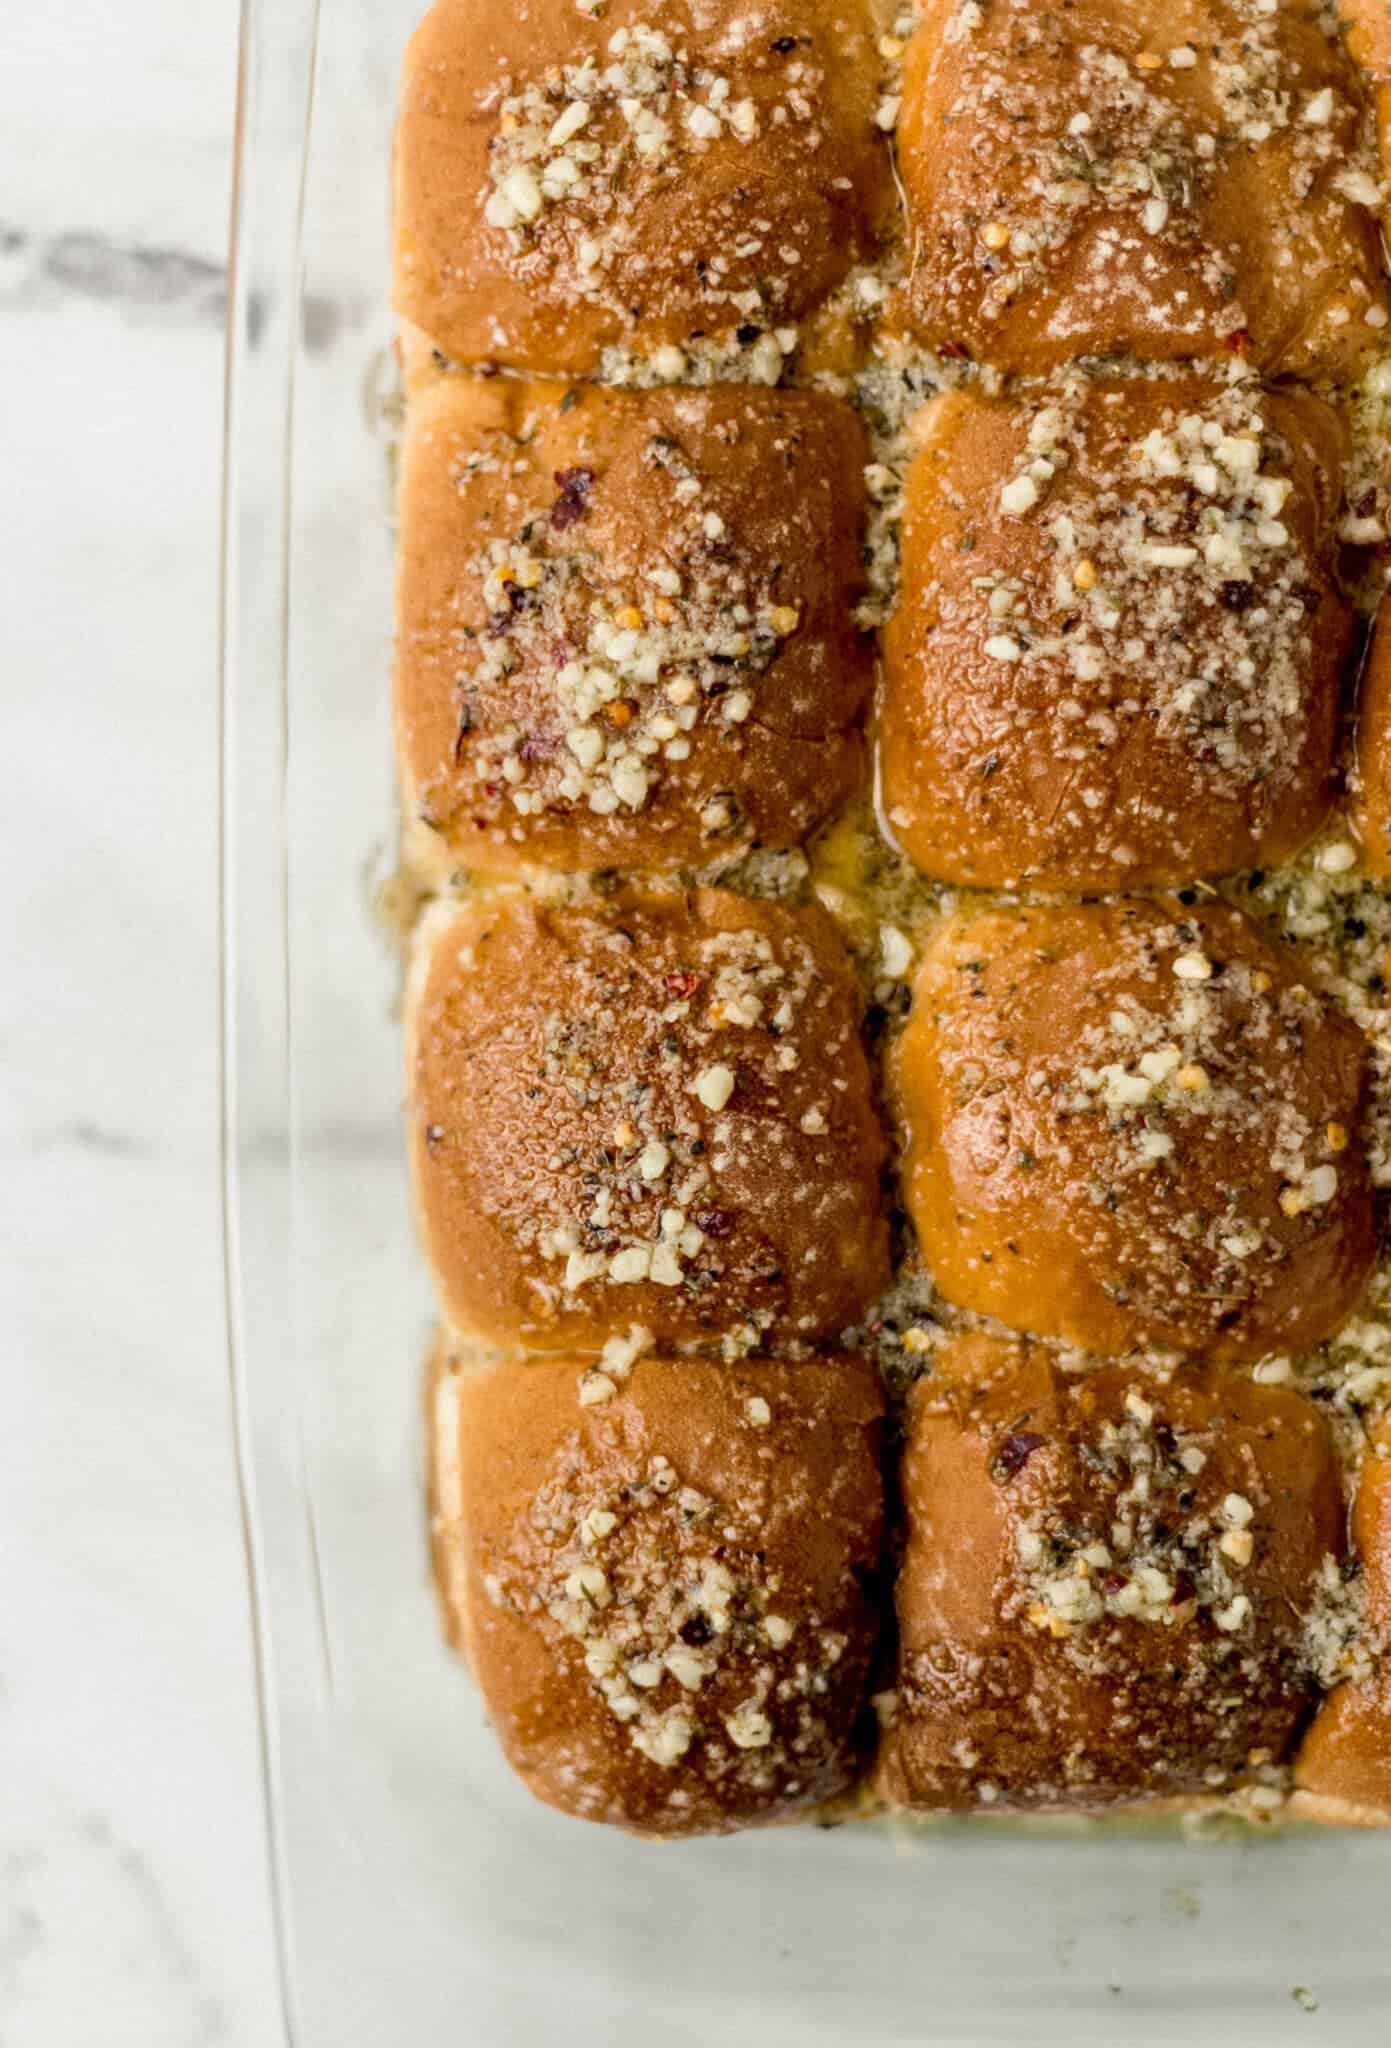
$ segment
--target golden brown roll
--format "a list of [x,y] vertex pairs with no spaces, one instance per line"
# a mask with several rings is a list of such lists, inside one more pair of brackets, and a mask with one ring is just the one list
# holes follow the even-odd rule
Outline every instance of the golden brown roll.
[[893,1058],[892,1088],[904,1134],[904,1196],[928,1266],[946,1299],[1017,1328],[1109,1355],[1150,1344],[1232,1360],[1314,1345],[1335,1328],[1357,1299],[1374,1254],[1372,1199],[1361,1131],[1365,1052],[1360,1033],[1301,980],[1297,961],[1269,945],[1236,910],[1169,897],[1003,910],[951,918],[933,938],[913,989],[913,1011]]
[[584,907],[554,907],[517,893],[434,917],[421,949],[408,1012],[411,1141],[422,1230],[445,1314],[456,1327],[494,1343],[589,1349],[632,1325],[646,1326],[661,1344],[739,1332],[742,1341],[827,1339],[849,1324],[886,1278],[886,1233],[878,1187],[883,1145],[858,1028],[857,986],[835,928],[826,915],[706,890],[662,897],[627,893]]
[[1363,1638],[1342,1642],[1336,1611],[1330,1619],[1326,1647],[1335,1670],[1340,1661],[1362,1665],[1358,1674],[1337,1687],[1322,1707],[1302,1745],[1296,1762],[1294,1810],[1298,1816],[1346,1825],[1391,1826],[1391,1416],[1373,1432],[1361,1473],[1352,1519],[1352,1542],[1362,1565]]
[[900,602],[886,632],[879,764],[885,811],[906,853],[925,872],[957,883],[1087,890],[1172,882],[1285,859],[1313,834],[1329,806],[1339,715],[1339,685],[1354,626],[1331,573],[1344,434],[1333,410],[1310,396],[1187,376],[1179,380],[1075,381],[1008,404],[961,390],[940,395],[923,415],[920,449],[907,477]]
[[1013,371],[1040,372],[1082,355],[1125,353],[1152,360],[1239,354],[1267,372],[1342,376],[1377,348],[1386,310],[1376,231],[1379,170],[1359,80],[1316,0],[1286,0],[1268,7],[1242,0],[1081,0],[1064,9],[1041,8],[1032,0],[924,0],[921,24],[906,58],[897,147],[913,232],[913,267],[904,311],[923,339]]
[[1391,611],[1382,611],[1373,632],[1360,685],[1357,725],[1355,770],[1352,779],[1350,807],[1352,822],[1362,847],[1364,861],[1374,875],[1391,874],[1391,622]]
[[508,868],[523,860],[572,869],[696,864],[750,842],[794,844],[846,796],[861,770],[861,743],[850,728],[869,685],[870,649],[851,616],[859,588],[864,435],[851,409],[815,394],[720,388],[642,392],[459,377],[442,380],[412,405],[402,460],[397,723],[406,804],[438,832],[443,855],[477,868]]
[[568,1814],[654,1836],[716,1833],[788,1817],[846,1792],[860,1763],[861,1717],[877,1623],[873,1594],[881,1544],[880,1395],[874,1372],[856,1359],[745,1367],[641,1357],[593,1396],[596,1375],[569,1358],[513,1363],[471,1377],[447,1371],[435,1382],[433,1450],[436,1564],[451,1638],[465,1648],[505,1755],[535,1795]]
[[882,79],[867,5],[850,0],[671,0],[656,11],[644,0],[439,0],[410,41],[405,60],[396,157],[396,306],[447,358],[567,374],[595,370],[604,347],[716,342],[781,357],[772,331],[793,324],[869,253],[892,197],[886,149],[875,125]]
[[1323,1417],[1300,1396],[1219,1371],[1185,1366],[1165,1384],[1121,1367],[1069,1378],[1042,1350],[976,1335],[958,1341],[914,1390],[902,1480],[908,1544],[895,1594],[901,1643],[895,1714],[881,1752],[878,1787],[893,1804],[927,1811],[1019,1807],[1083,1808],[1227,1791],[1285,1754],[1314,1695],[1303,1622],[1343,1541],[1340,1478]]

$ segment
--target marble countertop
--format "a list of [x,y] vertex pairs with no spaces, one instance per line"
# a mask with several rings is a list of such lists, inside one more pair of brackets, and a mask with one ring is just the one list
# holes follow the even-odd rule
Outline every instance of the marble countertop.
[[235,0],[176,6],[172,0],[75,0],[63,9],[20,9],[6,25],[0,87],[0,354],[7,388],[3,733],[11,774],[3,825],[8,913],[0,924],[0,1195],[7,1255],[0,1263],[7,1424],[0,1436],[0,1545],[7,1560],[0,1693],[5,1799],[0,1835],[0,2043],[5,2048],[269,2048],[280,2038],[265,1867],[247,1602],[229,1420],[216,1166],[216,595],[224,264],[237,37]]

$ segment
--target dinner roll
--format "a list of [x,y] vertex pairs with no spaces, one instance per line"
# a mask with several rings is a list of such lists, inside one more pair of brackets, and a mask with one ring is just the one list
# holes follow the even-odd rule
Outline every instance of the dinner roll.
[[844,1794],[861,1764],[866,1680],[875,1637],[882,1508],[879,1453],[882,1401],[873,1371],[854,1358],[734,1368],[696,1360],[628,1356],[603,1376],[566,1357],[506,1364],[469,1376],[447,1367],[434,1385],[434,1549],[449,1631],[467,1653],[504,1752],[534,1795],[569,1814],[650,1835],[712,1834],[792,1816]]
[[1358,1486],[1352,1520],[1353,1543],[1362,1565],[1361,1593],[1364,1624],[1360,1640],[1348,1634],[1346,1613],[1333,1608],[1328,1618],[1325,1650],[1333,1674],[1349,1666],[1352,1674],[1330,1695],[1306,1736],[1297,1758],[1295,1812],[1303,1817],[1350,1825],[1391,1825],[1391,1415],[1373,1429]]
[[442,379],[412,405],[402,460],[397,722],[405,802],[432,829],[439,859],[492,870],[530,861],[571,869],[695,865],[751,843],[795,844],[846,796],[861,772],[861,742],[851,728],[871,678],[869,643],[852,622],[859,577],[864,435],[851,409],[817,394],[742,389],[616,391],[590,386],[457,377]]
[[1382,612],[1373,633],[1361,682],[1357,722],[1356,759],[1351,792],[1351,815],[1367,867],[1376,875],[1391,874],[1391,622],[1391,612]]
[[893,1804],[930,1811],[1010,1807],[1081,1808],[1228,1791],[1285,1755],[1315,1690],[1304,1622],[1343,1543],[1338,1469],[1322,1415],[1299,1395],[1193,1365],[1162,1382],[1115,1365],[1081,1378],[1064,1374],[1042,1349],[974,1335],[958,1341],[913,1390],[902,1479],[907,1546],[895,1594],[901,1644],[895,1717],[882,1747],[878,1786]]
[[655,10],[648,0],[438,0],[406,50],[396,156],[396,307],[450,360],[567,373],[594,371],[606,346],[625,345],[644,353],[685,344],[728,345],[756,380],[777,377],[786,330],[873,250],[893,197],[886,148],[875,123],[882,84],[869,5],[853,0],[668,0]]
[[904,1196],[930,1271],[949,1302],[1104,1355],[1148,1344],[1235,1360],[1314,1345],[1337,1326],[1358,1297],[1373,1256],[1372,1197],[1360,1130],[1365,1056],[1360,1032],[1301,981],[1298,961],[1267,943],[1241,914],[1220,904],[1168,898],[1006,908],[950,918],[932,940],[912,991],[912,1014],[896,1049],[891,1080],[904,1133]]
[[1043,372],[1078,356],[1123,353],[1153,360],[1240,354],[1267,372],[1340,376],[1352,371],[1377,348],[1386,295],[1378,251],[1379,166],[1362,86],[1318,0],[1074,0],[1065,8],[1041,8],[1032,0],[927,0],[906,60],[897,147],[914,237],[905,315],[925,340],[1017,372]]
[[446,1316],[459,1328],[490,1342],[553,1349],[595,1346],[632,1323],[647,1326],[662,1343],[734,1334],[738,1341],[827,1339],[849,1324],[886,1279],[886,1237],[879,1182],[883,1145],[858,1027],[858,994],[842,943],[828,916],[707,889],[663,896],[630,892],[570,908],[514,893],[433,914],[421,938],[408,1012],[410,1129],[422,1231]]
[[1181,379],[1072,381],[1005,404],[957,389],[930,404],[907,481],[900,602],[886,632],[879,760],[885,810],[904,852],[925,872],[956,883],[1086,890],[1171,882],[1285,859],[1315,832],[1330,802],[1342,670],[1353,639],[1352,614],[1331,573],[1344,434],[1333,410],[1308,395],[1185,375]]

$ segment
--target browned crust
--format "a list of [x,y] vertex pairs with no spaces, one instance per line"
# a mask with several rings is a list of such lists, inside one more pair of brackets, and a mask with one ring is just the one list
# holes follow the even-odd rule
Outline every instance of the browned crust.
[[[935,1811],[1026,1806],[1082,1809],[1230,1790],[1285,1756],[1313,1693],[1300,1664],[1300,1627],[1325,1559],[1343,1551],[1341,1486],[1331,1439],[1319,1411],[1296,1394],[1194,1366],[1159,1382],[1119,1366],[1071,1379],[1042,1350],[983,1336],[960,1339],[914,1392],[902,1478],[908,1545],[896,1592],[901,1647],[895,1722],[882,1747],[877,1786],[891,1804]],[[1079,1568],[1099,1611],[1066,1620],[1057,1607]],[[1236,1501],[1252,1546],[1240,1565],[1221,1549]],[[1147,1619],[1119,1605],[1144,1582]]]
[[1373,633],[1360,686],[1356,739],[1355,766],[1350,795],[1350,817],[1361,844],[1364,862],[1374,875],[1391,875],[1391,623],[1391,614],[1383,610]]
[[[883,1145],[859,1034],[857,989],[829,917],[703,890],[663,897],[628,894],[586,907],[560,908],[517,894],[437,920],[427,940],[409,1008],[409,1123],[421,1228],[446,1317],[487,1341],[549,1349],[595,1348],[633,1323],[651,1329],[660,1343],[712,1338],[739,1326],[755,1341],[825,1340],[850,1323],[887,1278],[886,1232],[878,1195]],[[697,1238],[678,1242],[679,1282],[615,1281],[604,1269],[566,1287],[571,1255],[542,1234],[569,1228],[576,1258],[604,1260],[626,1248],[661,1243],[662,1217],[678,1208]],[[609,1205],[605,1223],[591,1223],[601,1193]],[[726,1101],[717,1104],[723,1074],[734,1080]]]
[[428,1536],[432,1576],[441,1628],[448,1646],[472,1668],[472,1646],[469,1639],[465,1573],[462,1566],[463,1509],[459,1414],[461,1380],[466,1367],[442,1332],[437,1332],[428,1352],[423,1380],[421,1414],[426,1455],[425,1474]]
[[[913,231],[913,268],[903,313],[922,338],[1017,372],[1045,372],[1081,354],[1124,353],[1157,360],[1241,354],[1264,371],[1308,376],[1352,374],[1380,345],[1364,314],[1386,304],[1374,219],[1334,185],[1353,148],[1364,104],[1357,74],[1315,21],[1315,5],[1280,6],[1268,27],[1278,86],[1300,110],[1325,89],[1333,95],[1320,155],[1312,158],[1309,125],[1263,122],[1258,65],[1249,108],[1222,108],[1213,54],[1233,63],[1259,44],[1248,15],[1220,0],[1149,0],[1142,6],[1083,0],[1063,12],[992,0],[973,32],[958,32],[959,0],[929,0],[906,60],[898,153]],[[1152,181],[1124,179],[1125,161],[1165,162],[1164,216],[1145,212],[1157,195]],[[1030,250],[992,249],[984,237],[995,228],[1032,235]],[[1178,69],[1167,60],[1171,49],[1193,50],[1196,62]],[[1080,111],[1093,125],[1080,137],[1068,128]],[[1041,187],[1074,195],[1040,205]]]
[[[1391,1825],[1391,1662],[1383,1661],[1377,1673],[1361,1683],[1349,1681],[1337,1688],[1323,1704],[1304,1741],[1297,1760],[1292,1816],[1329,1821],[1335,1825],[1366,1827]],[[1362,1565],[1369,1633],[1383,1650],[1391,1650],[1391,1416],[1375,1428],[1361,1471],[1352,1517],[1352,1539]]]
[[[961,391],[942,395],[927,408],[907,485],[900,604],[886,632],[879,742],[883,800],[896,837],[914,864],[935,877],[980,886],[1102,890],[1177,882],[1288,858],[1316,831],[1331,802],[1342,676],[1354,625],[1332,577],[1336,489],[1346,439],[1332,409],[1303,394],[1231,390],[1213,379],[1080,383],[1024,402],[998,403]],[[1249,482],[1195,441],[1202,421],[1233,454],[1259,446],[1268,496],[1290,486],[1274,520]],[[1142,457],[1147,445],[1185,472],[1170,478]],[[1022,511],[1004,509],[1014,488],[1036,496]]]
[[[1383,0],[1342,0],[1339,11],[1346,25],[1346,39],[1349,53],[1372,82],[1371,91],[1375,111],[1380,154],[1383,167],[1391,163],[1391,11]],[[1382,210],[1383,236],[1391,232],[1391,208]]]
[[[590,17],[566,0],[440,0],[414,34],[405,57],[396,158],[396,309],[457,363],[489,362],[562,374],[593,371],[605,346],[642,348],[795,322],[871,252],[891,201],[887,152],[874,123],[881,79],[869,10],[858,0],[768,0],[753,13],[739,0],[673,0],[655,15],[646,0],[614,0]],[[642,103],[667,124],[668,139],[651,157],[636,155],[614,91],[604,93],[582,139],[626,152],[611,175],[596,167],[596,193],[549,204],[514,230],[490,224],[491,161],[503,166],[509,138],[498,134],[505,96],[542,88],[544,129],[572,102],[568,89],[546,92],[546,74],[591,61],[602,75],[614,63],[613,36],[656,26],[677,58],[729,82],[728,107],[750,106],[748,140],[728,121],[708,143],[691,141],[690,109],[709,106],[707,87],[681,88],[674,104]],[[586,240],[600,249],[597,269],[580,261]]]
[[1297,1790],[1290,1798],[1286,1812],[1289,1820],[1352,1829],[1376,1829],[1391,1825],[1391,1808],[1362,1806],[1343,1800]]
[[1359,1134],[1366,1072],[1361,1034],[1302,983],[1297,960],[1271,947],[1237,911],[1168,898],[1000,910],[950,919],[932,942],[914,989],[913,1015],[896,1050],[891,1084],[904,1141],[905,1200],[935,1282],[950,1301],[1105,1356],[1151,1343],[1227,1361],[1311,1347],[1337,1327],[1358,1297],[1374,1253],[1372,1197]]
[[723,388],[626,392],[587,386],[446,377],[412,402],[402,459],[396,719],[405,803],[432,826],[444,856],[477,869],[507,869],[522,860],[570,869],[696,865],[755,841],[778,847],[797,843],[852,791],[861,774],[861,744],[851,727],[870,683],[870,647],[852,621],[858,594],[864,434],[850,408],[812,393]]
[[[437,1537],[452,1641],[466,1640],[490,1718],[506,1755],[535,1795],[568,1813],[654,1835],[695,1835],[783,1819],[849,1792],[860,1768],[860,1720],[877,1621],[873,1595],[883,1521],[878,1463],[882,1400],[873,1370],[857,1359],[736,1367],[644,1357],[603,1403],[581,1405],[582,1361],[562,1357],[512,1363],[458,1380],[457,1441],[434,1444],[433,1460],[458,1460],[460,1512]],[[570,1575],[586,1568],[600,1573],[583,1592]]]
[[1349,53],[1359,66],[1375,80],[1391,79],[1391,10],[1384,0],[1341,0],[1339,14],[1346,26],[1346,37]]

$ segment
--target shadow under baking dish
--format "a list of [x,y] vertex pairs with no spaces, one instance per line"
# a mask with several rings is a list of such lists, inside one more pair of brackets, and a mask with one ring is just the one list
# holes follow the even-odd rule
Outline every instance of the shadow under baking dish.
[[388,162],[396,67],[419,0],[247,0],[231,296],[224,657],[224,857],[228,1309],[261,1665],[273,1860],[284,1949],[287,2034],[305,2048],[529,2048],[631,2037],[648,2044],[985,2043],[1385,2043],[1391,1963],[1386,1927],[1391,1838],[1293,1830],[1192,1841],[1173,1823],[802,1827],[659,1848],[567,1822],[531,1803],[501,1765],[468,1678],[440,1644],[429,1590],[421,1498],[417,1371],[430,1311],[410,1231],[399,1128],[400,1051],[391,1013],[396,970],[364,914],[365,868],[389,866],[394,839],[388,695],[392,570],[382,432],[370,397],[371,367],[388,345]]

